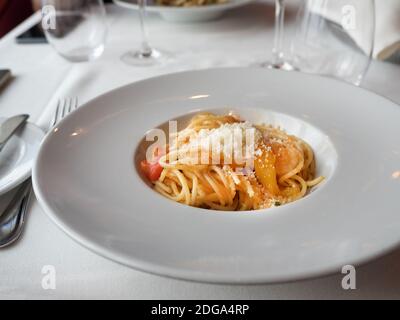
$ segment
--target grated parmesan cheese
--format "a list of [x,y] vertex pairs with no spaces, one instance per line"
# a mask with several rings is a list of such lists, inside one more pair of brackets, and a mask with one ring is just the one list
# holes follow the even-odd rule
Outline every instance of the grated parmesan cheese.
[[260,131],[252,126],[252,125],[249,121],[230,124],[224,124],[215,129],[201,129],[196,136],[191,138],[187,143],[180,147],[180,154],[187,154],[189,150],[193,151],[194,150],[202,152],[210,152],[217,154],[223,154],[225,159],[240,160],[237,162],[245,161],[252,158],[254,155],[254,149],[260,139],[262,139],[262,135]]

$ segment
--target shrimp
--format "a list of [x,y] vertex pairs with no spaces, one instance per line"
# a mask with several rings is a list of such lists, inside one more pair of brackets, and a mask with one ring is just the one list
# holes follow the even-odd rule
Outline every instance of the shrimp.
[[269,144],[275,156],[275,168],[277,176],[282,176],[296,168],[301,160],[301,153],[294,144],[289,144],[285,145],[277,142],[273,142]]

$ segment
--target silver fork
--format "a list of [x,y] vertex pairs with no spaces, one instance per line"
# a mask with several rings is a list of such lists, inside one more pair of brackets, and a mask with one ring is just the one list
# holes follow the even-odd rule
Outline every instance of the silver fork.
[[[0,214],[0,248],[7,247],[19,239],[22,233],[29,202],[33,191],[31,179],[30,178],[24,182],[12,199],[2,214]],[[74,110],[78,108],[78,99],[76,98],[68,98],[59,101],[53,118],[49,125],[48,131],[50,131],[57,123]]]

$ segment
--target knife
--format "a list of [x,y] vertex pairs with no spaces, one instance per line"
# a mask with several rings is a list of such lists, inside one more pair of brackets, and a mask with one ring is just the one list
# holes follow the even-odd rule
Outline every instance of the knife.
[[29,115],[19,115],[7,119],[1,124],[0,125],[0,151],[1,151],[7,142],[19,128],[23,126],[26,122],[29,117]]

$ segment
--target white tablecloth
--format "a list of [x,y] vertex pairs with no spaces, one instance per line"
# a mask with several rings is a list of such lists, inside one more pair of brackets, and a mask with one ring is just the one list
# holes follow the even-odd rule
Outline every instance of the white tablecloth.
[[[110,32],[106,53],[99,60],[90,63],[70,64],[63,60],[47,45],[17,45],[14,41],[14,36],[34,23],[37,16],[28,20],[0,41],[0,68],[11,68],[16,79],[0,94],[0,116],[9,116],[19,113],[30,113],[32,120],[43,126],[47,123],[57,100],[67,96],[78,96],[81,103],[113,88],[144,78],[175,71],[222,66],[245,66],[267,57],[272,45],[273,7],[259,3],[229,12],[224,19],[209,23],[177,25],[165,22],[156,16],[149,16],[148,32],[154,45],[177,54],[173,64],[148,68],[128,67],[119,60],[121,54],[139,44],[139,31],[136,13],[112,6],[108,7]],[[136,271],[103,258],[80,246],[61,231],[46,217],[35,199],[31,204],[23,238],[15,245],[0,252],[0,299],[19,298],[102,298],[157,299],[218,299],[361,298],[400,298],[400,249],[367,265],[357,268],[357,290],[343,290],[340,285],[343,275],[339,274],[319,279],[279,285],[235,286],[200,284],[164,278]],[[400,103],[400,67],[374,61],[362,86]],[[46,290],[42,288],[42,268],[47,265],[54,266],[56,271],[56,290]],[[5,204],[10,194],[0,198],[0,210]],[[289,35],[293,16],[289,14]]]

